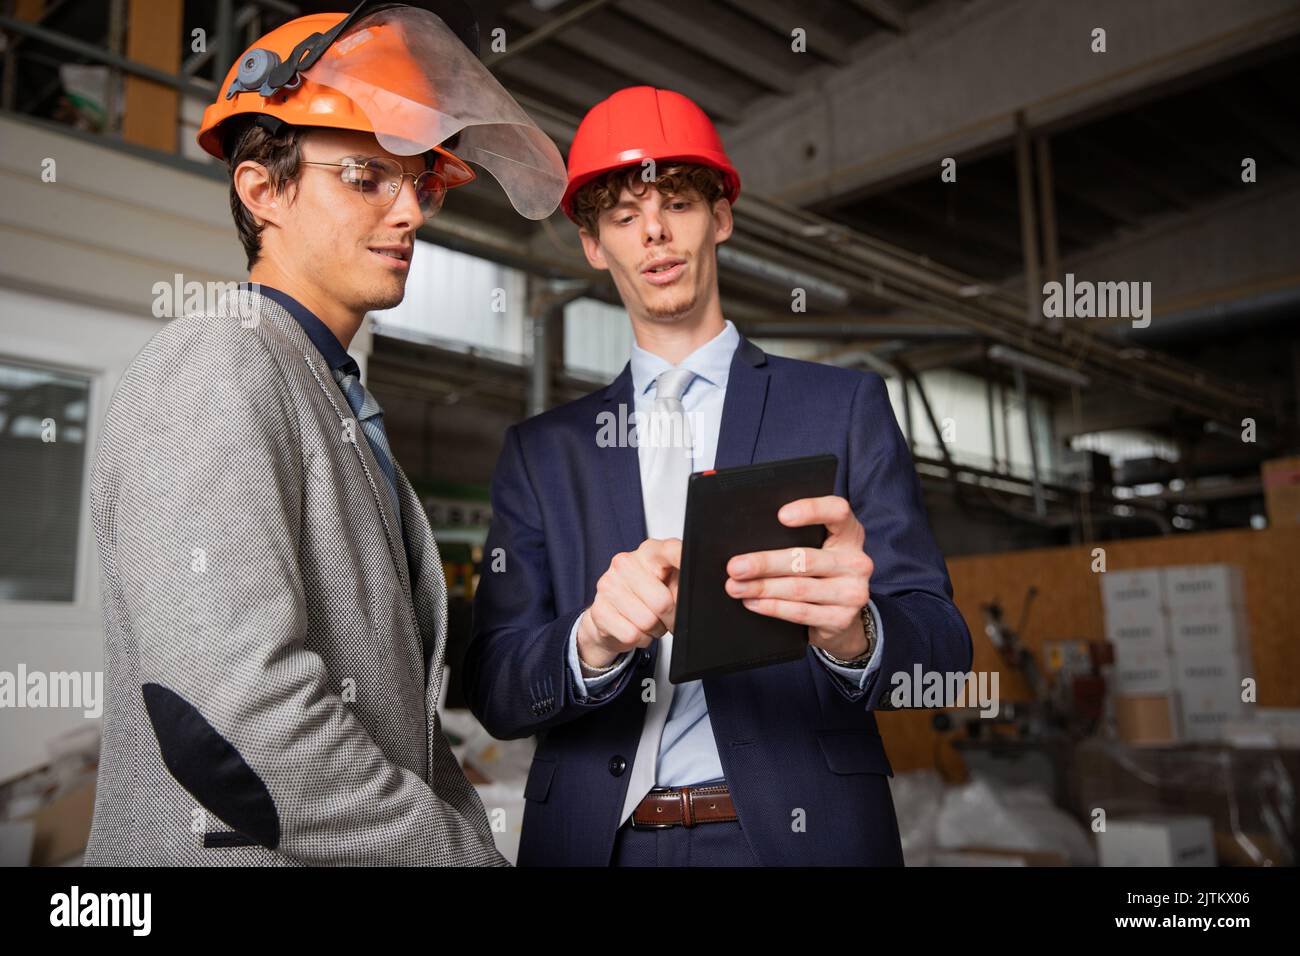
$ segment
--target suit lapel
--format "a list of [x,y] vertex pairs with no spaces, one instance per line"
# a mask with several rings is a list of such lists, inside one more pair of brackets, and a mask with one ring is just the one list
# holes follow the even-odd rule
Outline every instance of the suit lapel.
[[378,509],[399,581],[408,600],[413,598],[404,546],[390,498],[378,483],[385,480],[365,434],[333,377],[318,357],[304,353],[304,357],[313,375],[324,392],[339,419],[340,429],[339,440],[352,446],[372,491],[372,496]]
[[765,353],[743,336],[732,358],[721,421],[715,469],[752,464],[764,413],[770,376]]
[[[352,446],[372,491],[372,496],[378,510],[399,582],[408,600],[413,600],[406,551],[389,496],[378,483],[385,480],[359,422],[320,354],[296,320],[273,299],[242,289],[240,295],[246,299],[241,314],[254,314],[268,319],[302,357],[336,415],[339,423],[338,441]],[[354,438],[350,441],[346,438],[349,434]]]
[[437,645],[440,610],[446,604],[446,579],[442,568],[439,550],[422,503],[399,463],[394,461],[406,540],[411,586],[418,623],[424,645],[424,655],[427,662],[438,649]]
[[635,408],[630,362],[620,375],[604,392],[605,412],[613,416],[618,439],[612,446],[596,448],[604,474],[604,484],[608,494],[610,506],[615,515],[622,549],[633,550],[647,537],[643,505],[638,452],[636,446],[625,439],[622,423],[626,420],[629,430]]
[[[714,467],[721,468],[752,463],[764,412],[770,376],[765,353],[743,336],[732,358]],[[616,516],[622,547],[631,550],[647,537],[637,448],[630,443],[619,441],[613,447],[597,447],[612,510]],[[631,420],[635,405],[630,362],[604,392],[605,411],[614,416],[614,421]]]
[[447,585],[438,547],[422,502],[399,464],[394,460],[403,521],[406,531],[415,616],[421,641],[426,683],[427,742],[430,773],[433,774],[435,737],[440,725],[437,709],[441,694],[447,643]]
[[[766,356],[756,345],[742,336],[731,363],[721,422],[715,469],[752,464],[765,410],[770,377]],[[741,725],[736,719],[736,708],[733,704],[734,685],[729,676],[703,678],[702,687],[724,775],[730,776],[731,739],[729,735],[734,728]]]

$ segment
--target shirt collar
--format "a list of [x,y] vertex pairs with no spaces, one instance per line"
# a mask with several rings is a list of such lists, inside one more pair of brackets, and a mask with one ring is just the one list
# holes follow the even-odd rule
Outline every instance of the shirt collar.
[[289,294],[260,283],[256,290],[282,306],[301,327],[332,370],[341,370],[346,374],[354,374],[359,377],[360,369],[355,360],[346,350],[331,329],[312,312]]
[[[690,369],[699,377],[721,389],[726,389],[733,355],[740,341],[740,336],[731,320],[725,320],[724,329],[711,340],[698,348],[679,363],[676,367]],[[655,382],[659,374],[674,367],[663,358],[633,343],[630,364],[635,396],[645,394]]]

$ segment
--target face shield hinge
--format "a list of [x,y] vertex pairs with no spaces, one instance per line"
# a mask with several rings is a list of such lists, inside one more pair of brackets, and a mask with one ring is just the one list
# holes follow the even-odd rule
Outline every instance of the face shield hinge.
[[[272,93],[279,89],[293,89],[301,83],[301,74],[309,70],[341,35],[354,25],[364,12],[367,16],[386,9],[410,6],[409,4],[371,0],[361,0],[345,18],[324,34],[316,33],[299,43],[291,53],[289,59],[278,65],[271,71],[262,91],[264,96],[270,95],[265,88],[270,87]],[[477,21],[474,26],[477,35]]]
[[279,91],[296,89],[301,83],[301,74],[314,65],[342,32],[351,26],[366,7],[372,6],[373,0],[362,0],[353,10],[327,33],[314,33],[296,45],[288,58],[282,62],[276,52],[260,48],[252,50],[240,62],[236,77],[225,95],[229,99],[242,92],[257,92],[267,99]]
[[[362,0],[346,17],[325,34],[315,33],[297,44],[287,60],[281,62],[277,54],[272,51],[261,49],[251,50],[241,61],[237,75],[226,94],[226,99],[232,99],[237,93],[257,91],[266,99],[282,90],[293,90],[301,84],[301,74],[312,67],[345,30],[350,28],[364,12],[368,15],[390,8],[408,6],[408,4]],[[472,12],[467,12],[468,22],[458,22],[455,32],[471,51],[478,57],[478,23]]]

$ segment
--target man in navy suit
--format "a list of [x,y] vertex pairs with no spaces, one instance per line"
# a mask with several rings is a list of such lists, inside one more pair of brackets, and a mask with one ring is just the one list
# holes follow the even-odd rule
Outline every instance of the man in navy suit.
[[[539,738],[526,786],[519,865],[902,865],[901,845],[887,777],[893,776],[872,710],[890,708],[894,673],[969,671],[970,633],[955,607],[945,565],[929,529],[915,472],[880,376],[766,355],[723,318],[717,283],[716,245],[730,237],[740,182],[711,123],[692,101],[668,91],[638,86],[615,94],[586,115],[572,146],[564,210],[577,224],[590,265],[610,272],[632,323],[635,343],[629,364],[609,387],[509,428],[492,484],[493,514],[464,676],[473,711],[493,736]],[[834,496],[790,502],[777,515],[786,525],[825,525],[823,548],[736,555],[728,565],[727,593],[754,612],[807,625],[808,653],[800,660],[673,685],[668,680],[686,482],[689,472],[826,453],[839,459]],[[621,423],[636,422],[635,440],[625,440]]]

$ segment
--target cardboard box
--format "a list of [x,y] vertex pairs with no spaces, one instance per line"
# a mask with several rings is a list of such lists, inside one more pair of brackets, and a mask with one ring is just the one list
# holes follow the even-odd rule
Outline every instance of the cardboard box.
[[1170,646],[1175,656],[1182,654],[1223,653],[1248,655],[1250,651],[1248,620],[1244,606],[1200,606],[1178,615],[1171,615],[1169,628]]
[[57,797],[37,810],[31,817],[35,829],[31,858],[32,866],[54,866],[63,864],[83,853],[86,847],[91,827],[94,807],[95,783],[93,778],[90,782]]
[[1169,618],[1162,610],[1151,613],[1135,609],[1109,610],[1105,611],[1105,639],[1115,644],[1143,645],[1167,647],[1169,643]]
[[1161,570],[1157,569],[1113,571],[1103,574],[1100,581],[1104,616],[1108,640],[1153,638],[1158,637],[1164,618],[1164,588]]
[[1300,708],[1270,708],[1255,706],[1252,711],[1257,727],[1270,736],[1275,742],[1274,746],[1300,750]]
[[1176,816],[1153,815],[1108,820],[1106,830],[1097,834],[1100,866],[1215,866],[1217,862],[1213,826],[1209,817],[1197,815]]
[[25,867],[30,864],[34,840],[35,824],[29,820],[0,821],[0,867]]
[[1162,695],[1118,697],[1114,699],[1116,723],[1118,737],[1125,742],[1134,745],[1157,745],[1177,742],[1180,737],[1175,700],[1176,693]]
[[1193,741],[1214,741],[1226,739],[1232,727],[1247,715],[1247,706],[1241,699],[1243,678],[1249,675],[1249,659],[1232,652],[1204,652],[1176,655],[1174,659],[1175,676],[1180,712],[1180,721],[1184,738]]
[[1170,688],[1167,659],[1169,651],[1169,621],[1163,605],[1163,582],[1160,568],[1141,571],[1123,571],[1106,573],[1102,579],[1105,638],[1115,647],[1115,677],[1118,693],[1143,696],[1168,692]]
[[1115,658],[1111,671],[1112,688],[1116,694],[1131,697],[1145,697],[1168,694],[1174,687],[1172,662],[1169,652],[1164,647],[1153,642],[1114,642]]
[[1260,468],[1269,526],[1294,526],[1300,523],[1300,456],[1265,461]]
[[1167,567],[1163,569],[1165,603],[1171,617],[1190,616],[1213,609],[1224,610],[1245,605],[1244,583],[1238,566],[1225,564],[1206,564]]
[[1108,614],[1131,614],[1138,617],[1149,615],[1159,616],[1163,600],[1163,589],[1161,568],[1149,569],[1110,571],[1101,576],[1102,605]]

